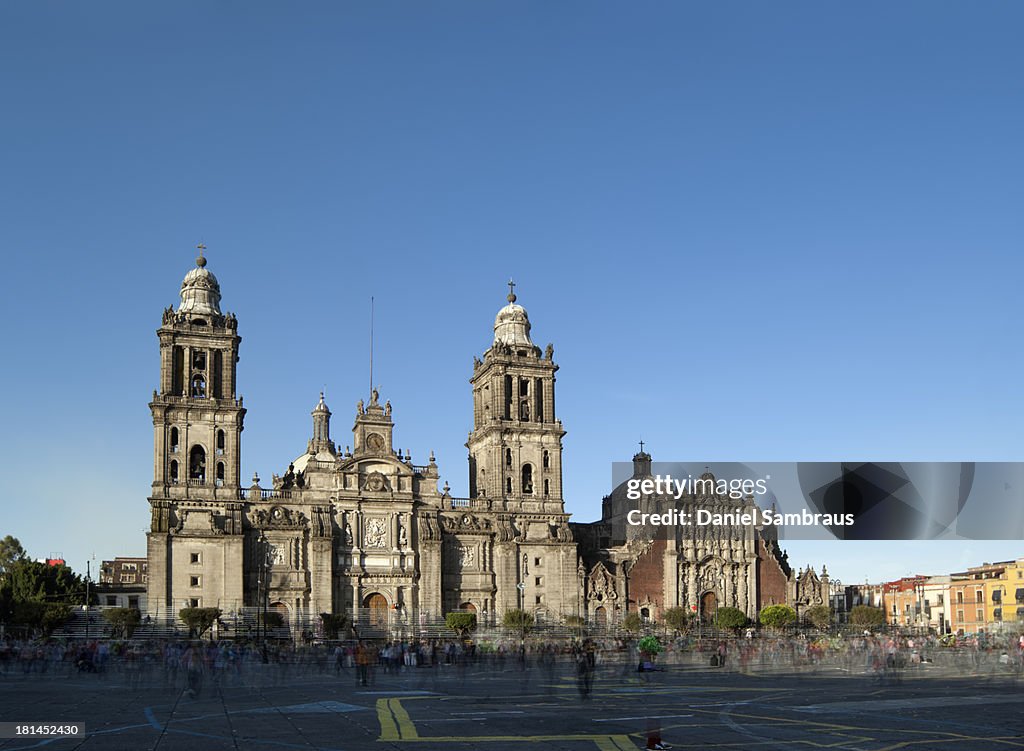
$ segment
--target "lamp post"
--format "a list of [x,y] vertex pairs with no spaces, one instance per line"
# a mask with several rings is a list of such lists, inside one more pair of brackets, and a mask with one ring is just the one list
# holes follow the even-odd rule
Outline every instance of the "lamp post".
[[90,632],[90,619],[91,614],[89,609],[90,591],[91,568],[89,559],[87,562],[87,574],[85,580],[86,587],[85,592],[85,604],[82,606],[85,613],[86,622],[85,635],[86,642],[89,640]]
[[[267,617],[270,582],[271,556],[271,546],[262,530],[258,542],[259,546],[258,557],[259,570],[257,612],[257,638],[260,643],[264,662],[267,660],[266,651],[266,642],[268,630],[267,623]],[[260,624],[262,620],[262,639],[260,635]]]

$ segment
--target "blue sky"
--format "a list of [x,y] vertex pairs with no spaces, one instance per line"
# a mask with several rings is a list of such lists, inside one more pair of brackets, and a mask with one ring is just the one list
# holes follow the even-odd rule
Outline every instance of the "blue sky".
[[[667,461],[1018,460],[1024,445],[1019,346],[1024,108],[1024,9],[1014,4],[458,2],[79,4],[23,2],[1,8],[0,237],[6,275],[0,310],[6,367],[0,371],[1,534],[17,535],[36,556],[59,550],[79,569],[89,555],[143,554],[153,448],[147,403],[158,376],[157,326],[202,240],[243,338],[239,376],[247,414],[242,471],[267,477],[303,451],[318,391],[326,387],[336,441],[345,444],[356,400],[366,395],[369,297],[377,298],[376,380],[395,407],[396,442],[423,462],[432,448],[455,493],[465,495],[472,358],[485,350],[511,275],[540,345],[552,341],[560,365],[557,408],[565,426],[566,505],[578,520],[596,519],[614,461],[629,460],[641,435],[655,458]],[[794,563],[825,563],[844,580],[878,579],[1024,555],[1024,543],[793,543]]]

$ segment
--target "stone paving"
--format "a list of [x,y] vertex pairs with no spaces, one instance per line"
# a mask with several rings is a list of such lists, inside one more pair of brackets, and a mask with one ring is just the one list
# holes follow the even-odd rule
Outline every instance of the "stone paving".
[[357,685],[352,671],[286,675],[269,669],[207,682],[195,698],[180,686],[165,686],[161,675],[126,678],[123,674],[58,676],[9,674],[0,676],[0,721],[34,722],[85,721],[84,739],[8,739],[0,741],[0,749],[114,749],[121,750],[318,749],[337,751],[361,749],[528,751],[539,747],[574,750],[627,751],[646,748],[648,734],[656,732],[676,749],[845,749],[849,751],[893,751],[897,749],[1024,749],[1024,683],[1012,674],[961,675],[948,671],[922,669],[884,678],[826,668],[815,673],[743,674],[726,670],[679,668],[637,675],[626,663],[600,666],[589,695],[585,697],[570,661],[552,667],[521,670],[514,665],[501,670],[457,667],[409,668],[395,675],[377,671],[370,686]]

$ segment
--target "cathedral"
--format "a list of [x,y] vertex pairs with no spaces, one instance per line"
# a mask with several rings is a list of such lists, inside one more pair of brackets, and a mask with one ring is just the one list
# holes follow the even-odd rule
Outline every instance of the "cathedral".
[[[227,621],[250,617],[258,608],[275,611],[291,628],[310,627],[322,613],[344,613],[363,627],[383,632],[437,624],[449,611],[474,611],[482,623],[494,623],[509,609],[528,609],[542,622],[557,623],[572,615],[613,624],[631,609],[653,619],[672,605],[732,604],[755,616],[760,605],[803,597],[815,598],[827,590],[827,576],[801,585],[774,541],[752,528],[740,544],[672,540],[612,539],[611,515],[622,511],[615,492],[605,500],[601,522],[571,525],[563,502],[562,443],[565,431],[555,412],[555,364],[550,343],[543,351],[531,340],[531,324],[511,285],[506,305],[497,312],[490,348],[474,359],[471,378],[473,429],[469,436],[469,498],[452,497],[446,482],[441,488],[434,455],[424,466],[394,447],[393,407],[375,389],[355,406],[350,447],[340,450],[331,433],[331,412],[322,395],[312,410],[311,434],[304,453],[285,464],[265,488],[257,475],[246,486],[240,475],[241,440],[246,410],[237,387],[240,338],[236,316],[222,312],[220,286],[201,253],[181,284],[179,305],[164,311],[160,329],[160,381],[150,404],[154,431],[154,474],[149,503],[147,610],[152,617],[173,620],[184,607],[220,607]],[[649,471],[650,457],[642,452],[635,457],[638,472]]]

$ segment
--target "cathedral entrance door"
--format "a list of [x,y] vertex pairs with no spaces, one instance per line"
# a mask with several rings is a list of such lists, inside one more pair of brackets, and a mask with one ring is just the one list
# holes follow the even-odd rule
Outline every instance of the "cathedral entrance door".
[[605,626],[607,622],[607,614],[605,609],[603,606],[599,606],[594,612],[595,620],[599,626]]
[[388,606],[386,598],[381,593],[375,593],[368,596],[364,599],[363,607],[368,609],[370,624],[375,627],[386,627],[388,620]]
[[476,613],[477,611],[476,607],[473,603],[469,602],[465,602],[459,606],[459,610],[470,613]]
[[272,634],[276,633],[277,637],[283,637],[287,636],[290,622],[290,614],[288,606],[282,602],[274,602],[269,605],[268,612],[279,615],[279,623],[274,624],[268,623],[268,627]]
[[705,623],[713,623],[717,610],[717,598],[714,592],[709,591],[702,595],[701,600],[701,621]]

